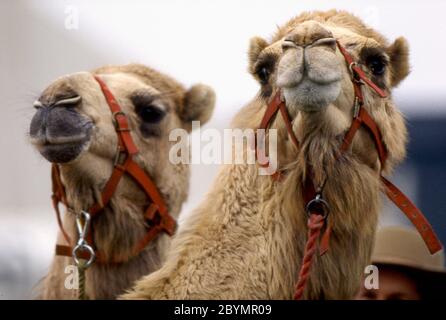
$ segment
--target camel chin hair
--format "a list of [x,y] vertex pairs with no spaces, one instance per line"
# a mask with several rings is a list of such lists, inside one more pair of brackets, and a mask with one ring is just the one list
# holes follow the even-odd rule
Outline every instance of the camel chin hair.
[[[174,142],[169,140],[169,133],[176,128],[191,131],[191,121],[207,122],[212,114],[215,102],[215,94],[210,87],[200,84],[187,89],[172,78],[143,65],[132,64],[120,66],[106,66],[90,72],[80,72],[61,77],[45,89],[35,104],[36,110],[30,125],[31,142],[44,158],[58,166],[69,204],[73,210],[68,210],[63,220],[63,224],[72,241],[78,238],[75,223],[75,213],[89,208],[100,199],[102,191],[111,174],[118,144],[118,140],[109,106],[94,76],[99,76],[111,91],[128,119],[132,138],[139,151],[133,159],[150,177],[157,187],[167,206],[171,216],[177,220],[182,204],[187,199],[189,184],[189,164],[173,164],[169,159],[169,152]],[[133,247],[142,240],[148,229],[143,216],[150,201],[134,180],[125,174],[108,204],[92,222],[94,229],[94,242],[106,260],[112,257],[124,257],[124,263],[106,264],[95,263],[86,270],[86,295],[91,299],[113,299],[132,286],[137,279],[160,268],[170,243],[170,237],[162,232],[138,254],[133,255]],[[48,273],[35,289],[37,297],[43,299],[76,299],[78,295],[74,274],[74,263],[71,257],[55,256]],[[56,243],[67,245],[60,232]]]

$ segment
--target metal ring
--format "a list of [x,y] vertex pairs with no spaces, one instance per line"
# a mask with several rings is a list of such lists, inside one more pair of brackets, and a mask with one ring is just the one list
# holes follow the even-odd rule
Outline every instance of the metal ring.
[[83,267],[86,269],[87,268],[92,264],[95,258],[95,253],[92,247],[87,244],[79,244],[75,246],[72,252],[72,255],[75,262],[76,266],[79,266],[80,262],[80,260],[77,254],[79,250],[87,250],[89,253],[89,258]]
[[330,211],[330,208],[327,202],[322,198],[320,194],[317,194],[315,198],[310,201],[306,206],[307,215],[310,216],[312,212],[316,211],[318,213],[322,215],[323,219],[326,219]]

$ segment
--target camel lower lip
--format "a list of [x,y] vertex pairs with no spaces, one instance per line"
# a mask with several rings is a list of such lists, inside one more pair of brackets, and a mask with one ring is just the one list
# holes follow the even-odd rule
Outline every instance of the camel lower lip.
[[49,161],[55,163],[65,163],[74,160],[82,151],[84,149],[85,141],[83,142],[75,142],[59,144],[45,144],[38,146],[38,151]]

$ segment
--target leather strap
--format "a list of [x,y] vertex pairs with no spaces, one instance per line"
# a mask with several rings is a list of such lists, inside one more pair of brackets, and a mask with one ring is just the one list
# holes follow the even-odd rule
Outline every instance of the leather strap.
[[59,168],[56,164],[52,164],[51,170],[52,186],[52,197],[51,195],[53,207],[55,211],[58,225],[66,242],[71,244],[71,240],[68,234],[64,228],[62,221],[59,206],[60,201],[65,205],[67,205],[67,202],[65,193],[65,189],[61,181],[60,176]]
[[[88,211],[93,221],[103,211],[104,207],[108,204],[116,190],[121,179],[126,172],[141,188],[152,202],[146,209],[144,213],[144,218],[148,224],[148,230],[141,240],[136,243],[128,257],[113,257],[107,260],[105,259],[106,255],[99,250],[96,250],[96,262],[105,264],[126,262],[131,258],[138,255],[159,233],[164,232],[171,236],[173,235],[176,229],[176,221],[169,215],[167,207],[155,184],[145,172],[133,159],[138,150],[131,136],[130,129],[127,117],[120,107],[112,93],[102,79],[98,76],[94,76],[100,87],[110,108],[118,137],[118,147],[115,161],[113,171],[102,192],[100,201],[93,204]],[[56,213],[59,227],[68,245],[56,245],[56,255],[68,256],[72,256],[73,247],[71,245],[71,240],[64,228],[60,217],[59,204],[61,202],[68,207],[64,186],[61,181],[59,169],[57,165],[53,163],[52,170],[53,193],[52,197],[53,203]],[[93,235],[94,231],[93,224],[91,224],[87,240],[90,245],[95,248]],[[85,255],[88,259],[88,252],[81,252],[79,256]]]
[[385,191],[389,199],[402,211],[415,227],[419,233],[421,235],[431,254],[435,253],[442,249],[442,245],[440,241],[436,235],[432,227],[421,211],[413,204],[409,198],[392,183],[388,180],[385,177],[381,176],[381,180],[385,187]]
[[116,130],[120,139],[125,147],[125,151],[130,155],[138,154],[138,150],[130,134],[130,130],[128,122],[127,117],[122,111],[120,106],[117,102],[114,96],[105,83],[100,77],[94,75],[95,80],[97,81],[100,86],[103,93],[107,102],[112,113],[115,124]]
[[268,130],[279,109],[283,119],[288,133],[297,149],[301,148],[300,147],[298,140],[292,128],[292,122],[289,115],[288,111],[284,102],[282,101],[280,92],[277,92],[276,94],[268,105],[258,129]]
[[280,107],[280,105],[284,104],[284,103],[281,98],[280,92],[278,92],[273,98],[268,105],[265,111],[264,115],[258,128],[259,129],[268,129],[273,119],[277,113]]
[[[106,256],[103,251],[97,250],[95,252],[95,262],[99,264],[108,264],[106,265],[119,264],[124,263],[135,257],[144,250],[144,249],[159,233],[163,231],[157,224],[152,227],[148,228],[148,230],[141,240],[136,243],[128,256],[113,256],[107,259],[104,257]],[[56,245],[55,254],[59,256],[63,256],[72,257],[73,247],[65,245]],[[87,251],[78,251],[78,257],[83,259],[88,260],[90,256]]]
[[[285,104],[282,100],[280,92],[277,92],[267,107],[258,129],[268,130],[272,122],[275,118],[279,110],[283,119],[289,136],[290,136],[291,140],[298,150],[300,149],[300,145],[292,127],[292,122]],[[255,148],[256,152],[256,156],[258,160],[260,166],[264,167],[268,167],[269,163],[268,157],[266,157],[264,153],[261,153],[257,143],[257,135],[256,137],[256,144]],[[280,173],[277,172],[272,175],[275,180],[281,179]]]
[[361,106],[359,109],[358,115],[354,118],[349,129],[345,135],[343,139],[343,143],[341,146],[341,152],[345,152],[349,148],[358,129],[363,126],[369,131],[373,138],[373,141],[378,152],[378,156],[383,168],[387,159],[387,150],[382,142],[382,138],[381,133],[375,121],[374,121],[366,110],[366,109]]

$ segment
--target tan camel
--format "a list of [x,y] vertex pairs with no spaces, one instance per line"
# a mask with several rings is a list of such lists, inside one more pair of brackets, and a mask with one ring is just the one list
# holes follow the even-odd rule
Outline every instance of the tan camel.
[[[212,89],[204,85],[194,85],[188,91],[175,80],[143,65],[132,64],[123,66],[106,66],[91,72],[74,73],[57,80],[46,89],[35,104],[37,110],[30,127],[31,142],[48,161],[58,164],[69,203],[74,212],[69,211],[63,223],[71,239],[77,239],[74,214],[89,207],[98,200],[106,182],[111,174],[118,141],[111,113],[103,94],[93,75],[97,75],[106,83],[129,119],[132,137],[139,151],[135,160],[150,176],[164,199],[172,217],[176,218],[188,194],[189,184],[189,166],[185,164],[172,164],[169,160],[169,151],[173,142],[169,141],[169,132],[180,127],[190,132],[193,119],[206,123],[212,114],[215,102],[215,95]],[[143,218],[144,209],[151,202],[131,178],[123,176],[109,204],[94,222],[94,243],[108,256],[129,257],[134,244],[144,236],[147,227]],[[108,299],[116,297],[143,275],[149,274],[160,267],[171,238],[164,234],[159,234],[139,255],[119,264],[93,264],[86,272],[86,294],[91,299]],[[67,299],[77,297],[77,290],[71,290],[67,266],[74,265],[72,258],[55,256],[48,274],[38,288],[40,298],[51,299]],[[64,243],[63,236],[59,234],[57,243]]]
[[[257,128],[268,104],[277,90],[281,90],[293,123],[293,129],[301,144],[298,152],[290,140],[281,117],[276,118],[273,127],[278,129],[278,154],[279,168],[286,171],[283,181],[275,181],[268,176],[260,176],[256,165],[228,165],[223,167],[206,199],[184,222],[172,244],[167,260],[162,268],[138,281],[135,287],[122,297],[128,299],[292,299],[307,236],[307,219],[301,192],[307,165],[311,165],[317,186],[327,177],[323,195],[331,207],[329,222],[332,226],[330,250],[323,256],[316,256],[310,278],[303,299],[340,299],[353,297],[359,286],[358,280],[369,260],[380,207],[380,164],[371,136],[363,129],[356,135],[350,150],[339,159],[337,157],[341,141],[352,120],[354,94],[349,68],[336,45],[335,38],[359,62],[361,67],[374,82],[388,92],[408,75],[408,47],[405,39],[399,38],[391,45],[379,34],[366,26],[357,18],[346,12],[333,10],[326,12],[313,12],[301,14],[278,29],[270,42],[257,38],[252,39],[249,52],[250,71],[261,84],[260,92],[235,118],[233,126],[237,128]],[[381,98],[367,86],[363,86],[365,106],[381,130],[389,155],[384,172],[389,174],[393,167],[405,157],[407,134],[403,118],[390,97]]]

